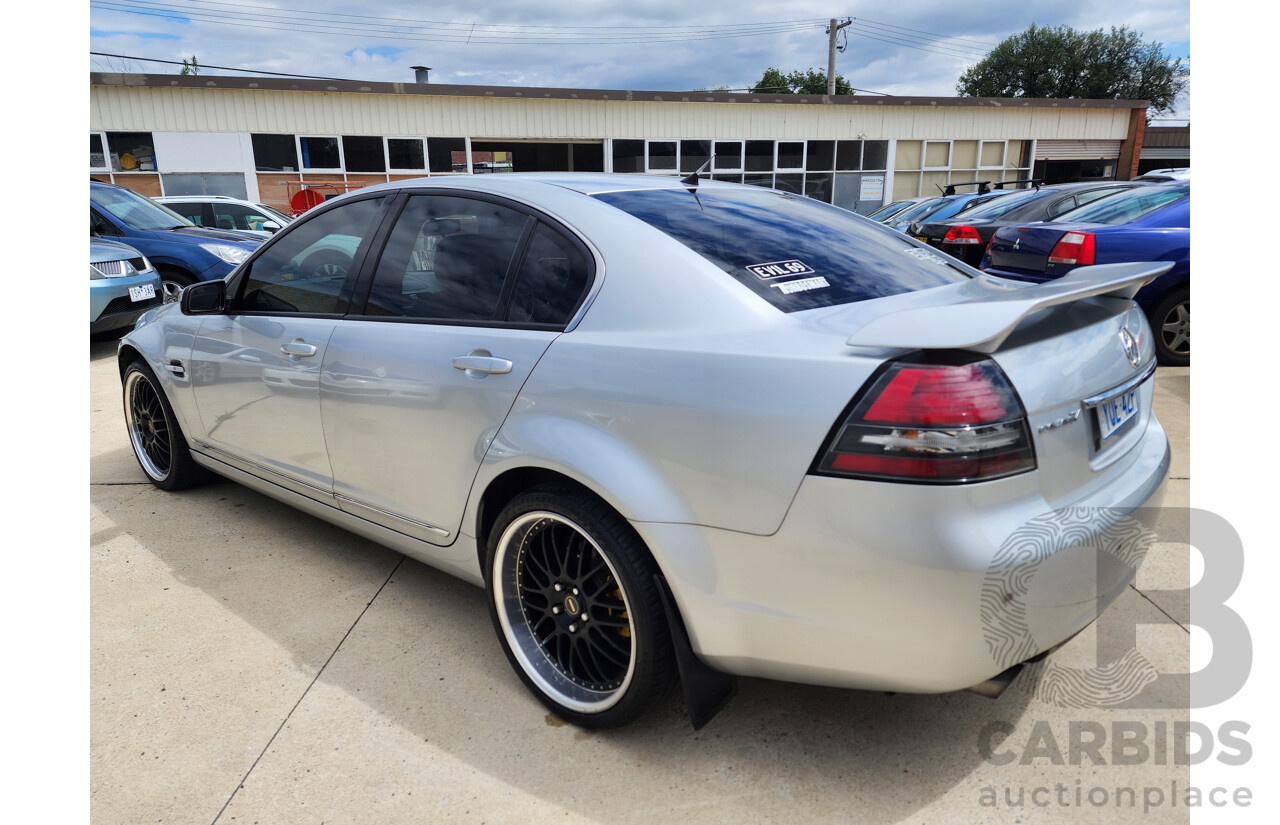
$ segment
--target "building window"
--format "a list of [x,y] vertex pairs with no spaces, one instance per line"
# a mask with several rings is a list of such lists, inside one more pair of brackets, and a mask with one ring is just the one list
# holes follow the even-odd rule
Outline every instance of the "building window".
[[616,173],[641,173],[645,171],[645,140],[620,140],[614,139],[612,143],[612,170]]
[[251,139],[256,171],[272,171],[295,172],[299,167],[295,136],[291,134],[252,134]]
[[778,141],[777,146],[777,161],[776,166],[777,170],[792,169],[805,169],[805,143],[801,141]]
[[715,141],[714,146],[714,152],[713,171],[741,171],[743,167],[743,141]]
[[[157,169],[151,132],[105,132],[108,152],[106,160],[111,170],[115,172],[154,171]],[[91,160],[93,150],[91,140]]]
[[674,141],[652,141],[647,141],[647,171],[654,172],[675,172],[678,168],[678,143]]
[[[948,184],[962,184],[985,181],[991,184],[1027,178],[1030,170],[1018,165],[1024,158],[1011,156],[1020,154],[1021,141],[1010,150],[1007,140],[956,140],[952,141],[898,141],[894,162],[895,172],[891,198],[897,200],[906,198],[941,194]],[[958,192],[978,191],[976,186],[957,188]]]
[[680,170],[683,175],[695,172],[710,160],[711,154],[712,142],[707,140],[681,140],[680,145]]
[[827,140],[814,140],[808,142],[807,151],[806,170],[811,171],[832,171],[835,167],[835,141]]
[[390,170],[422,171],[426,169],[426,157],[422,138],[387,138],[387,150]]
[[103,136],[99,133],[90,133],[90,170],[106,170],[110,168],[105,150],[105,145],[103,141]]
[[857,171],[861,169],[863,141],[859,140],[843,140],[837,142],[836,167],[837,171]]
[[342,152],[346,171],[353,172],[381,173],[386,171],[387,166],[384,151],[384,142],[382,137],[358,136],[342,136]]
[[299,137],[299,143],[303,170],[327,170],[340,171],[342,167],[341,154],[338,137],[333,137],[313,136],[315,137]]
[[745,172],[772,172],[774,159],[774,142],[770,140],[752,140],[746,142],[745,153]]
[[430,172],[435,173],[468,172],[468,166],[466,138],[455,138],[437,137],[427,139],[427,150],[428,168]]

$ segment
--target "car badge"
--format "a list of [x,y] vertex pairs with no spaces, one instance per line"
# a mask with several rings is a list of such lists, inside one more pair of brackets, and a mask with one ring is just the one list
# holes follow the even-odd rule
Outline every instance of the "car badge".
[[1012,250],[1015,251],[1019,250],[1020,239],[1015,239],[1015,241],[1012,247]]
[[1122,328],[1119,334],[1122,347],[1129,362],[1134,368],[1138,368],[1141,358],[1140,348],[1137,341],[1132,334],[1127,328]]

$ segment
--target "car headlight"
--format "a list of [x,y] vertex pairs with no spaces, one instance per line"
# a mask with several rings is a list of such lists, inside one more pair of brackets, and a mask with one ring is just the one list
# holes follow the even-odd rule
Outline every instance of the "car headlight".
[[251,252],[242,248],[223,244],[198,244],[201,248],[209,252],[224,261],[233,264],[238,264],[243,262],[250,257]]

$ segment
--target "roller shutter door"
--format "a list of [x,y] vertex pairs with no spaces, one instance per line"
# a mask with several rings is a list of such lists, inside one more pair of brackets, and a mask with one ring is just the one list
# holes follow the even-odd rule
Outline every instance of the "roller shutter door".
[[1077,160],[1110,159],[1119,158],[1122,140],[1038,140],[1036,146],[1035,160]]

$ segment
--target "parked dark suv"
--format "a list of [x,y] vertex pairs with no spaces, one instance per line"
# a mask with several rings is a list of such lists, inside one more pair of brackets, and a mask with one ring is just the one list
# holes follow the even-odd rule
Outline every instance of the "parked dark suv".
[[263,241],[247,233],[199,227],[171,210],[140,194],[119,186],[90,181],[91,214],[91,235],[123,242],[135,248],[148,258],[160,274],[165,302],[176,300],[182,288],[196,282],[223,278],[260,246]]

